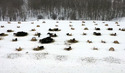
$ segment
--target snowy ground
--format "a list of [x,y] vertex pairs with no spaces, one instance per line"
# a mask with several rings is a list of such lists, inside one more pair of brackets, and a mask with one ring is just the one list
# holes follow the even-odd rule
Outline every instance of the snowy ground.
[[[2,37],[2,40],[0,40],[0,73],[125,73],[125,41],[124,37],[125,35],[125,31],[120,31],[119,28],[125,28],[125,22],[119,22],[118,24],[114,24],[116,23],[112,21],[95,21],[95,23],[92,22],[94,21],[85,21],[85,23],[82,23],[82,21],[57,21],[60,23],[56,23],[56,21],[48,20],[46,20],[46,23],[41,23],[44,21],[42,20],[38,21],[35,21],[23,22],[19,24],[16,22],[11,22],[11,25],[6,22],[0,22],[0,26],[4,25],[4,28],[0,27],[0,33],[5,33],[9,35],[4,37],[0,36],[1,39]],[[56,42],[48,44],[43,44],[39,43],[39,40],[40,39],[47,37],[48,29],[50,28],[58,28],[62,30],[57,32],[53,32],[51,33],[55,33],[59,36],[54,38],[53,38]],[[69,43],[67,43],[67,40],[74,38],[79,41],[77,42],[79,43],[70,44],[73,50],[69,51],[63,49],[69,47]],[[17,32],[19,31],[24,31],[29,33],[29,35],[25,37],[16,37],[12,34]],[[32,49],[38,46],[43,46],[46,48],[43,50],[39,51],[35,51]],[[93,32],[99,32],[103,35],[97,36],[93,35]],[[40,38],[39,37],[33,35],[37,32],[39,32],[42,34]],[[38,40],[37,42],[30,41],[32,37],[36,37]],[[21,47],[24,49],[21,51],[17,51],[14,49]],[[116,51],[109,51],[109,47],[110,48],[114,46],[115,50]],[[14,38],[18,38],[18,42],[12,42],[12,38],[13,40]],[[115,44],[112,42],[116,40],[118,40],[120,44]],[[110,36],[111,33],[117,33],[117,36]],[[7,30],[11,29],[15,31],[13,32],[8,33]],[[67,36],[66,33],[71,33],[74,35],[72,36]],[[99,27],[101,30],[99,31],[95,30],[95,27]],[[90,39],[93,43],[89,43],[85,42]],[[68,26],[71,25],[76,30],[71,30],[71,27]],[[113,30],[111,31],[107,30],[107,28],[113,28]],[[101,43],[101,39],[102,40],[106,41],[106,43]],[[89,30],[83,30],[86,26]],[[88,35],[82,35],[84,31]],[[99,49],[97,50],[93,50],[94,47]],[[31,29],[36,29],[36,31],[31,31]],[[35,26],[40,25],[40,28]],[[107,24],[110,26],[105,26],[105,24]],[[32,25],[31,22],[35,22]],[[86,24],[83,27],[82,24]],[[58,27],[54,26],[58,24]],[[21,26],[18,29],[17,26]],[[99,24],[97,25],[94,24]],[[119,26],[116,25],[121,25]]]

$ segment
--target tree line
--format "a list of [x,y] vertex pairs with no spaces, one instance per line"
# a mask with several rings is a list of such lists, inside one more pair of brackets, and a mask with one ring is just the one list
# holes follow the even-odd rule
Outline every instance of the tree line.
[[114,18],[125,17],[125,0],[0,0],[0,20],[15,21],[24,21],[32,19],[30,18],[39,19],[49,19],[70,20],[112,20]]

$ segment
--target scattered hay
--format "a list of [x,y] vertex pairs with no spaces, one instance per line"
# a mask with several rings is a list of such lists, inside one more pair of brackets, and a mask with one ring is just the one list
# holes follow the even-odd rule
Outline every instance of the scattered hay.
[[110,63],[115,63],[120,64],[121,62],[121,60],[110,56],[108,57],[106,57],[102,60],[107,62]]
[[11,54],[7,54],[7,58],[12,59],[18,58],[22,56],[22,54],[18,53],[9,53]]
[[67,56],[61,55],[57,55],[56,58],[56,60],[61,61],[66,61],[68,59]]

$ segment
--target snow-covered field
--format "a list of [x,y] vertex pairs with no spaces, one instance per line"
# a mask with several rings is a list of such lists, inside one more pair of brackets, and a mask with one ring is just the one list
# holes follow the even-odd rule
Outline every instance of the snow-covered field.
[[[119,22],[117,25],[115,22],[111,21],[85,21],[85,23],[82,23],[82,21],[58,21],[48,20],[44,21],[47,23],[43,23],[43,19],[39,21],[20,22],[22,23],[18,25],[18,22],[12,22],[9,24],[6,22],[0,22],[0,26],[4,26],[5,27],[0,27],[0,33],[5,33],[9,35],[7,36],[0,36],[1,40],[0,41],[0,73],[125,73],[125,31],[118,30],[120,29],[118,28],[125,28],[125,22]],[[54,37],[55,42],[47,44],[43,44],[39,43],[39,40],[48,36],[47,33],[49,32],[58,34],[57,35],[57,37]],[[22,37],[17,37],[12,34],[17,32],[19,31],[23,31],[28,32],[28,36]],[[36,51],[32,50],[38,46],[45,46],[44,50]],[[67,40],[72,39],[74,38],[79,42],[75,43],[68,43]],[[49,28],[58,28],[62,30],[60,31],[48,31]],[[99,32],[103,35],[97,36],[93,35],[93,32]],[[35,32],[36,34],[38,32],[42,33],[40,37],[34,36]],[[70,47],[68,46],[72,46],[72,50],[68,51],[63,49]],[[16,43],[11,40],[15,38],[19,39]],[[16,51],[16,48],[18,48],[21,47],[23,51]],[[36,37],[37,41],[31,41],[32,37]],[[115,50],[116,51],[109,51],[109,50],[112,46]],[[113,33],[114,33],[118,34],[115,36],[111,36],[109,35]],[[67,36],[66,33],[72,33],[72,36]],[[10,29],[14,31],[15,32],[7,32],[8,29]],[[100,30],[95,30],[95,27],[102,29]],[[117,40],[119,44],[112,43]],[[107,28],[113,28],[113,30],[107,30]],[[107,43],[101,43],[101,40],[105,41]],[[88,43],[87,40],[93,41],[91,42],[93,43]],[[31,31],[31,29],[36,29],[36,31]],[[97,48],[99,50],[93,50],[93,48]],[[87,34],[88,35],[83,35],[83,32]],[[84,30],[84,28],[88,28],[88,30]],[[106,27],[105,24],[109,24]],[[37,25],[41,25],[38,28]],[[18,29],[17,26],[21,26]],[[72,31],[71,28],[75,28]],[[34,22],[34,24],[30,23]]]

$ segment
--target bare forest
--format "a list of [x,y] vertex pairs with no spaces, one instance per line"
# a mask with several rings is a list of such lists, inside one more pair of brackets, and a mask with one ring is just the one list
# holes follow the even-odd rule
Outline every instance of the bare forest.
[[124,17],[125,17],[125,0],[0,0],[0,20],[3,21],[24,21],[34,19],[43,19],[66,20],[111,20],[115,18]]

